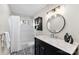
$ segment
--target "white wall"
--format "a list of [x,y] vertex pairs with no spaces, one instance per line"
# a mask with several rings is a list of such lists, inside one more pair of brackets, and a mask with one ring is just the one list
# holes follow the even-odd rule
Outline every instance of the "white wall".
[[8,31],[9,31],[8,18],[10,14],[10,9],[9,11],[8,5],[2,4],[0,4],[0,33],[2,33]]
[[43,34],[50,34],[47,29],[46,27],[47,17],[46,19],[47,12],[53,8],[54,8],[59,5],[50,5],[52,4],[48,5],[38,13],[36,15],[34,18],[34,19],[39,16],[42,17],[43,17],[43,31],[36,31],[37,34],[40,34],[38,33]]
[[[2,4],[0,4],[0,34],[5,33],[3,32],[8,32],[9,30],[9,25],[8,20],[10,13],[10,11],[8,5]],[[3,51],[2,50],[1,43],[2,43],[0,39],[0,53],[1,55],[5,54],[9,54],[7,49],[5,47]]]
[[[72,35],[72,36],[74,40],[75,41],[79,43],[79,5],[75,4],[77,5],[72,4],[74,5],[64,5],[65,7],[65,13],[62,15],[64,16],[66,21],[66,25],[62,32],[61,32],[55,35],[61,38],[62,40],[64,37],[65,33],[67,33],[67,32]],[[42,10],[41,13],[39,13],[34,17],[41,16],[43,17],[43,32],[40,33],[44,34],[50,34],[47,29],[46,26],[46,24],[47,18],[45,17],[46,13],[47,10],[45,8],[43,12]],[[50,10],[53,6],[53,5],[50,7]],[[47,6],[47,8],[48,8],[48,7]]]

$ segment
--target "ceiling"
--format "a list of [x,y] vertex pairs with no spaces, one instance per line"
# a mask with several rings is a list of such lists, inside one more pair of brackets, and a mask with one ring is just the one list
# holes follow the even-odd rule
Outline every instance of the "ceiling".
[[9,6],[12,14],[18,15],[29,16],[33,17],[33,16],[43,8],[47,5],[45,4],[10,4]]

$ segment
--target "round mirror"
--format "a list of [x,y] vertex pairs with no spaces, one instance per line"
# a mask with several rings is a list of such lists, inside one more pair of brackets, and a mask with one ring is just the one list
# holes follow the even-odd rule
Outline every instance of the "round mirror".
[[65,26],[65,19],[62,15],[58,14],[51,16],[48,20],[46,26],[47,24],[47,29],[52,33],[58,33],[62,31]]

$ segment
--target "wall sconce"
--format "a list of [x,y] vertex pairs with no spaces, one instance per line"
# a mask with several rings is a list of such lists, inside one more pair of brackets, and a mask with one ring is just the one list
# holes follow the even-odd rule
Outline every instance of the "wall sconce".
[[65,11],[64,5],[62,5],[57,8],[56,9],[55,13],[58,14],[62,14],[63,15]]
[[47,14],[47,18],[51,17],[52,15],[59,14],[63,15],[65,10],[64,9],[64,5],[60,5],[62,6],[58,6],[51,10],[47,12],[48,16]]

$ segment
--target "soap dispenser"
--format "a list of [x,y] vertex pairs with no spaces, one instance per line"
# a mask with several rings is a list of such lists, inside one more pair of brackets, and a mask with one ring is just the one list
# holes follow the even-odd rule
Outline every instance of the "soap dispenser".
[[71,35],[69,37],[70,40],[69,41],[70,44],[73,44],[73,39]]
[[69,42],[67,43],[73,44],[73,40],[72,36],[67,33],[66,33],[64,37],[65,42]]
[[65,42],[69,42],[69,34],[67,32],[64,37]]

